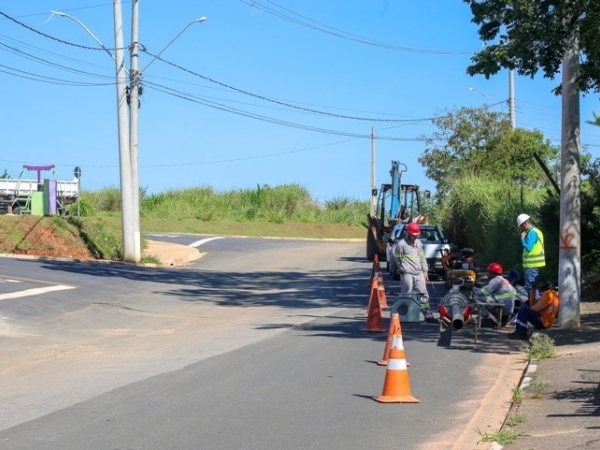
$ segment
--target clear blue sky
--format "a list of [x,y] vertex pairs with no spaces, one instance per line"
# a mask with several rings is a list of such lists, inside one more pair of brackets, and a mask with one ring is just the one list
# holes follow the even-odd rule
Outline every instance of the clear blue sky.
[[[428,118],[458,107],[490,105],[496,110],[508,112],[508,72],[503,72],[489,80],[465,74],[472,54],[481,48],[468,6],[459,0],[362,0],[350,2],[346,0],[278,0],[140,1],[140,42],[150,53],[157,54],[190,22],[204,15],[208,20],[191,26],[160,56],[178,67],[156,60],[145,71],[139,131],[139,183],[151,193],[197,186],[211,186],[220,191],[295,183],[304,186],[318,202],[341,197],[368,200],[371,181],[371,129],[375,128],[376,185],[388,180],[391,159],[399,160],[409,168],[404,181],[435,190],[417,161],[425,146],[416,139],[435,130]],[[60,179],[72,179],[74,166],[82,167],[82,187],[93,190],[120,186],[114,61],[104,52],[67,45],[0,17],[0,79],[3,112],[0,124],[0,169],[17,178],[24,164],[55,164]],[[79,46],[99,47],[77,22],[49,14],[50,10],[62,11],[80,20],[107,48],[115,48],[111,0],[55,0],[17,1],[0,0],[0,10],[35,30]],[[560,99],[550,92],[561,80],[546,80],[540,74],[533,80],[515,75],[516,122],[519,127],[541,130],[555,145],[560,145]],[[594,157],[600,156],[600,128],[585,124],[600,107],[597,94],[581,97],[582,142]],[[130,42],[131,2],[123,1],[125,44]],[[139,67],[144,69],[153,58],[141,52]]]

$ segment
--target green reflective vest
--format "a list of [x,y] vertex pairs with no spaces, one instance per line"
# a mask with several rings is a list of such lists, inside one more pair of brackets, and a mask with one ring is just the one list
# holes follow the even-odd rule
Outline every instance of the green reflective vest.
[[545,255],[544,250],[543,235],[541,231],[537,228],[533,228],[529,231],[537,234],[538,240],[534,245],[531,251],[529,253],[524,247],[523,252],[523,268],[537,268],[545,266]]

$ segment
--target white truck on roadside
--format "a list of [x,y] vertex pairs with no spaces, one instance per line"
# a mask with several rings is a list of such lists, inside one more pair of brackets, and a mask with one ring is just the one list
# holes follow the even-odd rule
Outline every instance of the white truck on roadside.
[[[39,166],[35,165],[24,165],[19,178],[0,178],[0,213],[16,214],[37,214],[44,206],[49,214],[65,214],[65,207],[78,199],[80,186],[78,176],[80,170],[75,169],[75,179],[70,181],[58,179],[54,165]],[[24,178],[25,172],[37,171],[37,179]],[[43,172],[51,172],[51,177],[43,176]]]
[[[430,274],[440,277],[444,276],[444,268],[442,264],[442,251],[451,251],[451,246],[440,228],[436,225],[422,224],[418,226],[422,229],[419,238],[422,243]],[[388,271],[396,281],[401,278],[398,272],[398,264],[393,255],[393,247],[395,243],[406,236],[406,224],[398,224],[393,229],[388,239],[387,254],[386,253]]]

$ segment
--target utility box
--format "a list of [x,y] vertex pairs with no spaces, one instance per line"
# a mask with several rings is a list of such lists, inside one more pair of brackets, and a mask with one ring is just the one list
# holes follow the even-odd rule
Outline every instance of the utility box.
[[416,291],[398,295],[390,310],[390,314],[397,313],[399,314],[401,323],[417,323],[421,321],[420,293]]
[[43,215],[56,215],[57,211],[57,184],[56,180],[52,179],[43,179]]
[[35,191],[31,193],[31,216],[44,216],[44,192]]

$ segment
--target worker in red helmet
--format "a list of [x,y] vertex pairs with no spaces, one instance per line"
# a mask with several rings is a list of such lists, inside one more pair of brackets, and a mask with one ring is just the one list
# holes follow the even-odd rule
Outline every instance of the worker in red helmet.
[[422,243],[418,238],[421,232],[419,224],[412,222],[406,225],[406,235],[396,243],[394,247],[394,257],[397,262],[398,271],[401,276],[401,287],[400,292],[404,294],[416,291],[420,292],[421,311],[426,322],[431,323],[438,323],[438,321],[433,315],[429,302],[429,296],[426,283],[428,280],[428,267]]
[[[515,307],[516,290],[509,280],[503,277],[503,268],[499,263],[493,262],[487,267],[487,274],[488,282],[484,287],[480,288],[474,287],[473,292],[479,301],[492,304],[503,303],[500,325],[502,327],[508,323]],[[493,313],[496,307],[489,305],[488,310]],[[488,316],[489,320],[493,322],[493,317]]]

